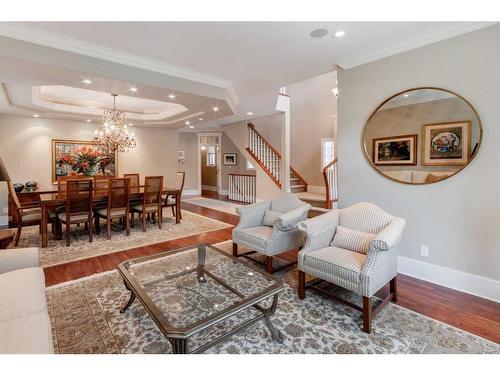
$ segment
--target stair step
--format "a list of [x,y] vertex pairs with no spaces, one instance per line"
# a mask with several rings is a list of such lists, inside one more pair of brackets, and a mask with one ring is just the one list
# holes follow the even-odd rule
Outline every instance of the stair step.
[[290,178],[290,181],[299,181],[299,179],[297,178]]

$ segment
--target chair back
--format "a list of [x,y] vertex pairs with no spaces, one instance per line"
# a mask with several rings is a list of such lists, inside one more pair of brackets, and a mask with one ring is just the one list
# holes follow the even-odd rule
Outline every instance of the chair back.
[[92,179],[68,179],[66,185],[66,216],[69,223],[70,215],[81,214],[88,214],[92,212],[93,204],[93,196],[94,192]]
[[94,195],[100,196],[105,195],[108,193],[108,188],[110,180],[110,177],[101,175],[99,176],[94,176]]
[[182,192],[184,186],[185,176],[185,172],[177,172],[176,175],[176,183],[175,187],[179,189]]
[[130,179],[126,178],[110,178],[108,186],[108,211],[119,210],[124,210],[124,209],[128,211],[129,207],[130,199]]
[[7,181],[8,187],[8,192],[10,196],[16,207],[16,210],[20,210],[22,206],[21,205],[16,192],[12,181]]
[[58,194],[65,194],[67,189],[67,183],[69,180],[73,180],[88,179],[88,177],[87,176],[79,175],[76,175],[72,176],[61,176],[57,177],[58,189]]
[[144,199],[143,204],[144,206],[148,205],[161,204],[161,197],[163,189],[163,176],[148,176],[145,178],[144,195]]
[[138,193],[140,190],[140,175],[137,173],[133,174],[124,174],[123,177],[126,178],[130,179],[130,183],[129,185],[131,194],[132,193]]

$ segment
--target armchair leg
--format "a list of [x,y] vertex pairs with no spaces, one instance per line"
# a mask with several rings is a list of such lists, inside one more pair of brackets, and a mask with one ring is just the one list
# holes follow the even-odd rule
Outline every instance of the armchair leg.
[[392,300],[393,302],[397,302],[397,276],[390,281],[390,293],[392,293]]
[[305,299],[305,274],[304,272],[299,270],[298,273],[298,295],[299,299]]
[[270,273],[271,275],[273,272],[273,264],[272,260],[273,258],[272,256],[268,256],[266,259],[266,272]]
[[372,313],[371,303],[371,299],[372,298],[363,296],[363,329],[367,334],[371,333]]
[[19,242],[22,229],[22,225],[18,225],[17,230],[15,237],[15,241],[14,246],[18,246],[18,244]]
[[237,257],[238,255],[238,244],[233,242],[232,247],[233,256]]

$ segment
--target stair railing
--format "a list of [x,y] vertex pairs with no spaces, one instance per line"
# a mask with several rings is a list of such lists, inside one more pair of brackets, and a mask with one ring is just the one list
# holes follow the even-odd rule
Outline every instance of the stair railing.
[[254,203],[256,200],[256,176],[247,174],[229,174],[229,186],[228,199],[234,201],[249,203]]
[[338,193],[337,188],[337,159],[335,158],[323,168],[323,175],[326,189],[326,208],[331,209],[332,207],[332,202],[337,202],[338,198],[337,193]]

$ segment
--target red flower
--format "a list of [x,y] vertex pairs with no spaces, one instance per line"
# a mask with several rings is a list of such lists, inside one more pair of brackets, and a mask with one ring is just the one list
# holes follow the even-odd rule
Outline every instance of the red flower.
[[83,169],[88,169],[89,165],[87,162],[85,162],[81,163],[82,170]]

